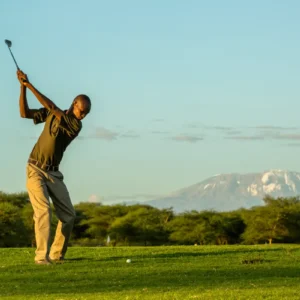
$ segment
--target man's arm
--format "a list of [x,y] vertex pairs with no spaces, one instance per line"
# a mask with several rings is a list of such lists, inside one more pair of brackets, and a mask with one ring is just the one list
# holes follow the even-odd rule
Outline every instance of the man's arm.
[[[44,107],[51,112],[60,120],[61,118],[64,114],[64,112],[60,109],[49,99],[44,95],[37,90],[29,81],[26,75],[21,71],[19,71],[19,78],[25,88],[27,87],[36,97],[43,107]],[[23,82],[22,80],[24,79],[25,81]]]
[[38,109],[30,109],[28,106],[27,98],[26,93],[26,88],[23,84],[23,81],[21,76],[20,71],[17,71],[17,76],[20,83],[20,94],[19,101],[20,115],[22,118],[26,118],[33,119],[34,117],[34,115],[37,110]]
[[39,110],[35,109],[30,109],[28,106],[28,104],[26,94],[26,87],[23,85],[21,85],[20,88],[21,89],[20,93],[19,104],[20,112],[20,116],[23,118],[33,119],[34,118],[34,114]]

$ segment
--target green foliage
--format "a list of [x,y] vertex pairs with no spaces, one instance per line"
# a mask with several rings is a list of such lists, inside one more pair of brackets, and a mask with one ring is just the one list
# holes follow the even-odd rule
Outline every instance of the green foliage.
[[[243,213],[243,217],[246,225],[246,229],[242,236],[246,244],[267,242],[271,244],[274,240],[283,242],[285,238],[290,236],[292,231],[294,237],[295,233],[300,231],[299,230],[300,202],[298,198],[278,198],[276,200],[268,196],[264,198],[265,206],[255,207],[249,210],[245,210]],[[299,239],[299,235],[295,235],[297,236]]]
[[22,216],[22,211],[16,206],[11,203],[7,202],[0,202],[0,247],[8,247],[19,246],[23,245],[28,246],[29,233],[23,225]]
[[77,216],[74,228],[74,235],[76,239],[82,239],[85,245],[90,238],[94,245],[96,241],[97,244],[104,244],[106,240],[110,226],[116,218],[123,217],[128,211],[128,207],[120,205],[108,206],[104,206],[100,204],[94,203],[81,203],[75,206]]
[[207,211],[199,212],[193,211],[184,213],[173,219],[173,221],[169,223],[170,236],[170,240],[182,244],[219,244],[238,243],[240,234],[243,232],[244,226],[242,219],[238,215],[229,213],[225,214],[219,213],[212,211]]
[[24,227],[28,233],[28,244],[32,246],[35,246],[34,224],[33,217],[33,211],[32,207],[30,203],[27,203],[23,208],[21,212],[21,216],[22,222]]
[[[0,191],[0,247],[26,247],[31,246],[35,247],[34,223],[33,218],[33,210],[27,194],[28,193],[22,193],[6,194]],[[52,235],[54,234],[58,220],[54,212],[52,216],[51,229]],[[51,204],[52,210],[54,206]]]
[[11,204],[19,208],[23,208],[28,202],[29,204],[29,199],[28,194],[24,192],[20,193],[16,193],[8,194],[1,191],[0,192],[0,203],[6,202]]
[[135,205],[132,210],[132,207],[125,216],[117,218],[114,221],[111,225],[109,233],[113,239],[117,242],[121,241],[121,242],[129,244],[131,242],[143,243],[144,245],[162,243],[166,243],[168,240],[168,235],[165,227],[168,222],[172,217],[172,212],[168,210],[161,210],[151,207],[144,206],[137,209]]
[[[204,211],[188,211],[175,215],[172,209],[159,209],[146,205],[138,204],[129,206],[120,204],[114,205],[104,205],[100,203],[81,203],[74,205],[77,214],[71,240],[72,245],[92,246],[153,245],[168,245],[172,244],[189,245],[259,244],[279,242],[284,243],[300,243],[300,201],[298,197],[282,198],[274,198],[267,196],[263,199],[265,204],[260,206],[228,212]],[[23,247],[30,246],[35,247],[33,212],[31,204],[26,193],[6,194],[0,191],[0,247]],[[51,231],[53,237],[58,220],[54,211],[52,218]]]

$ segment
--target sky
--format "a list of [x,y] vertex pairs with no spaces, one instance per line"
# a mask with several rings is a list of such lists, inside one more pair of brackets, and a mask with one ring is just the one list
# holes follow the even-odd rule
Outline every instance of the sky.
[[[26,191],[26,165],[29,155],[43,128],[42,124],[34,125],[32,120],[20,118],[18,105],[20,89],[15,66],[4,40],[12,40],[12,51],[20,67],[28,76],[33,85],[62,109],[67,109],[76,95],[86,93],[92,100],[92,111],[83,121],[83,128],[79,137],[67,148],[60,167],[74,203],[96,201],[107,203],[153,199],[199,182],[220,173],[238,173],[261,172],[271,169],[280,169],[300,172],[300,38],[299,1],[260,0],[244,1],[157,0],[147,1],[104,1],[100,0],[70,1],[13,0],[0,2],[0,35],[3,41],[0,52],[1,112],[0,125],[1,147],[0,190],[9,193]],[[28,90],[28,100],[30,108],[41,108],[39,101]]]

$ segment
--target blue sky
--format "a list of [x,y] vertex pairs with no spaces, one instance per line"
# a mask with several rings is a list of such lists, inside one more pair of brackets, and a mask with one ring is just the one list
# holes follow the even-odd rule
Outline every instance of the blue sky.
[[[74,141],[66,151],[61,167],[74,203],[96,198],[104,202],[149,199],[201,181],[217,173],[248,172],[260,172],[270,169],[281,169],[300,171],[300,78],[299,1],[175,1],[90,1],[18,1],[0,2],[0,32],[3,42],[0,52],[0,71],[2,115],[0,119],[1,148],[0,189],[6,192],[25,191],[25,170],[27,158],[42,129],[42,125],[34,126],[32,120],[20,119],[18,106],[19,90],[15,66],[3,39],[10,39],[13,43],[12,50],[20,67],[38,89],[62,108],[67,108],[78,93],[87,93],[92,101],[92,112],[84,121],[80,139]],[[33,95],[28,92],[29,106],[33,108],[41,107]]]

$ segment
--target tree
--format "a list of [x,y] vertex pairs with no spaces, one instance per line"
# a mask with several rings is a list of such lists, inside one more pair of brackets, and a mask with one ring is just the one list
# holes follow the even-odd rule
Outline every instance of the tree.
[[11,203],[5,202],[0,202],[0,247],[14,247],[29,246],[29,234],[28,230],[24,226],[20,209],[16,206]]
[[6,202],[11,204],[19,208],[23,208],[29,201],[28,193],[24,192],[18,193],[12,193],[10,194],[0,191],[0,203]]
[[242,239],[242,235],[246,227],[246,226],[239,211],[231,211],[233,212],[228,212],[222,213],[223,219],[223,226],[226,233],[226,239],[228,244],[235,244],[240,243]]
[[26,229],[28,233],[28,243],[33,247],[37,246],[36,245],[34,229],[33,210],[33,209],[30,203],[27,203],[23,208],[21,212],[21,216],[23,224]]
[[112,238],[118,242],[131,243],[143,243],[145,246],[149,244],[159,244],[168,242],[168,233],[165,226],[173,217],[173,212],[169,209],[160,210],[149,206],[133,206],[130,210],[125,216],[121,217],[115,219],[110,228],[109,232]]
[[299,200],[296,198],[281,198],[275,199],[267,195],[264,199],[265,206],[255,207],[247,211],[243,211],[243,216],[246,225],[246,229],[243,235],[243,239],[245,243],[257,243],[267,241],[270,245],[275,240],[282,241],[289,236],[290,232],[291,225],[289,219],[293,210],[297,207],[299,208]]
[[81,203],[75,206],[76,214],[77,215],[74,227],[74,238],[80,242],[83,238],[84,243],[91,244],[104,244],[108,234],[109,228],[116,218],[126,215],[130,208],[123,205],[103,205],[99,203]]
[[211,242],[214,237],[214,233],[210,230],[209,221],[211,217],[216,213],[208,211],[200,212],[192,211],[190,212],[185,212],[174,218],[169,224],[168,228],[171,233],[169,237],[171,241],[176,242],[180,244],[206,244]]
[[222,213],[211,211],[204,211],[200,212],[194,211],[186,212],[176,217],[169,223],[170,237],[171,241],[181,244],[220,244],[237,243],[244,228],[244,222],[238,214]]

